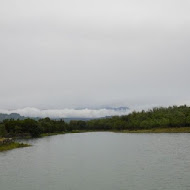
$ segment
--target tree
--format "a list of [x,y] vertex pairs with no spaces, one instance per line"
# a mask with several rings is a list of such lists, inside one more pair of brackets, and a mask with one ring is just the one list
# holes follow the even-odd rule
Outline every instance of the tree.
[[5,130],[5,125],[1,124],[0,125],[0,137],[5,137],[7,133],[6,128]]
[[41,129],[36,121],[31,119],[27,119],[25,120],[24,121],[24,125],[27,126],[28,130],[29,134],[30,132],[31,137],[39,137],[41,133]]

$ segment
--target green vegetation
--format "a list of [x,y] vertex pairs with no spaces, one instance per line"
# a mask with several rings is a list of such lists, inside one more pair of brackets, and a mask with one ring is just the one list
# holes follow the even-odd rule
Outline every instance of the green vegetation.
[[12,143],[0,145],[0,152],[9,150],[17,148],[27,147],[31,145],[16,142],[12,142]]
[[27,136],[34,137],[47,136],[53,134],[57,134],[71,132],[101,131],[132,132],[189,132],[190,128],[190,107],[185,105],[183,106],[176,106],[165,108],[155,108],[148,111],[134,112],[125,116],[116,116],[109,118],[89,120],[90,121],[70,121],[69,124],[64,122],[64,120],[52,120],[48,118],[41,119],[37,121],[32,119],[19,120],[9,119],[3,121],[0,125],[0,137],[15,137],[19,136],[22,137]]
[[179,127],[181,128],[177,127],[179,128],[157,128],[149,129],[133,130],[124,130],[120,132],[127,133],[190,133],[190,127]]
[[134,112],[128,115],[124,116],[115,116],[111,118],[104,119],[92,120],[87,123],[88,127],[88,129],[105,130],[127,130],[131,131],[140,130],[145,130],[163,128],[173,128],[190,127],[190,107],[189,107],[185,105],[183,106],[176,106],[165,108],[155,108],[151,110],[138,112]]

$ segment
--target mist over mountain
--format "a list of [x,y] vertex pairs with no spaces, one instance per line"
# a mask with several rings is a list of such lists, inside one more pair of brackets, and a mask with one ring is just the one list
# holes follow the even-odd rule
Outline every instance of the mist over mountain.
[[126,111],[130,109],[127,107],[106,107],[105,109],[117,111]]
[[128,107],[114,107],[96,108],[90,108],[70,109],[47,109],[43,110],[36,108],[27,107],[27,108],[18,109],[12,110],[0,110],[0,120],[1,121],[5,119],[12,119],[10,118],[17,119],[23,119],[27,117],[36,118],[42,118],[49,117],[53,119],[61,119],[70,120],[74,119],[87,120],[97,118],[99,118],[112,116],[119,115],[117,116],[129,114],[130,110]]

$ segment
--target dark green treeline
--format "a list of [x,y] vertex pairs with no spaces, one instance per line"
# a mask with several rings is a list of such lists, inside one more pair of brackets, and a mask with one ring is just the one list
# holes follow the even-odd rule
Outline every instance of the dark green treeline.
[[87,121],[70,121],[70,123],[65,123],[64,120],[51,120],[50,118],[46,118],[36,121],[32,119],[18,120],[4,120],[0,125],[0,137],[20,136],[24,136],[29,135],[32,137],[39,137],[43,133],[53,133],[70,132],[78,130],[87,130],[89,131],[94,130],[98,131],[105,130],[103,131],[116,130],[135,130],[146,129],[176,127],[190,127],[190,107],[185,105],[183,106],[176,106],[165,108],[155,108],[148,111],[134,112],[128,115],[124,116],[114,116],[110,118],[98,119]]

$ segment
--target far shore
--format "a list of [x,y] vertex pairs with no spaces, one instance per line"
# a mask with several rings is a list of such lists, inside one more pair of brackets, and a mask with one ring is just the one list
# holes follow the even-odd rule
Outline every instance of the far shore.
[[118,132],[129,133],[190,133],[190,127],[179,127],[175,128],[156,128],[150,129],[134,130],[126,130],[120,131]]
[[45,133],[41,135],[41,137],[57,135],[63,134],[74,133],[78,133],[95,132],[107,132],[124,133],[190,133],[190,127],[178,127],[176,128],[157,128],[149,129],[133,130],[74,130],[70,132],[53,133]]

